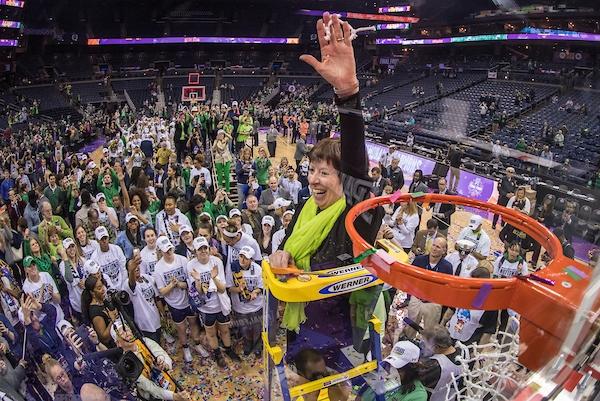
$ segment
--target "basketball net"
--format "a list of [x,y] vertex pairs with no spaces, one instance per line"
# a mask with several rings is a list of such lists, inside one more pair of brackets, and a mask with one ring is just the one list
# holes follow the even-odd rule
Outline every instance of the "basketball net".
[[481,345],[476,343],[466,346],[457,341],[457,347],[461,352],[461,356],[456,357],[462,368],[462,374],[458,376],[452,375],[452,379],[447,389],[445,401],[470,401],[493,400],[508,401],[519,387],[519,383],[523,383],[524,370],[517,360],[519,349],[519,320],[511,315],[508,322],[506,331],[498,331],[491,338],[489,344]]

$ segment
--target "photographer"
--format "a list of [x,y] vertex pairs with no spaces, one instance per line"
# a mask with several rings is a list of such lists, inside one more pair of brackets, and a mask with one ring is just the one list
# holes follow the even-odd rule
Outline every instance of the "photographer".
[[112,324],[118,317],[118,311],[114,308],[110,308],[105,300],[106,296],[106,288],[102,279],[95,274],[90,274],[85,281],[81,304],[82,308],[83,321],[91,324],[93,328],[97,333],[101,343],[108,348],[113,348],[115,345],[110,335],[110,328]]
[[141,375],[137,378],[136,385],[138,393],[143,399],[150,399],[152,398],[162,400],[185,401],[190,400],[190,394],[186,391],[173,391],[163,388],[153,380],[156,373],[156,369],[161,372],[172,370],[172,361],[168,354],[162,349],[158,343],[148,338],[136,339],[130,328],[118,320],[111,328],[111,334],[118,347],[123,349],[124,352],[132,351],[144,365],[144,368]]

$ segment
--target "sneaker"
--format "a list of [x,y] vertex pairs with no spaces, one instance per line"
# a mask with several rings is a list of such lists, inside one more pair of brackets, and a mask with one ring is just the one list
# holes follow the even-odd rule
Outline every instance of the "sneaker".
[[183,347],[183,354],[184,362],[188,363],[192,362],[193,359],[192,354],[189,347],[185,346],[187,347]]
[[223,355],[219,349],[218,349],[214,351],[214,357],[216,361],[218,366],[221,368],[226,368],[227,366],[227,364]]
[[200,344],[198,344],[194,346],[194,350],[204,358],[206,358],[210,356],[209,352]]
[[175,343],[176,339],[174,337],[167,333],[163,333],[163,336],[165,340],[168,344],[172,344]]
[[232,361],[239,362],[242,360],[240,358],[231,347],[228,348],[227,347],[225,353],[229,356]]

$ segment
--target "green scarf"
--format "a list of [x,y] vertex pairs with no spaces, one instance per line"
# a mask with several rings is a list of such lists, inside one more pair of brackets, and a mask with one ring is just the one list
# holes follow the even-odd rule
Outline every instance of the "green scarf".
[[[306,271],[310,271],[310,258],[317,250],[328,235],[337,219],[344,211],[346,207],[346,201],[344,196],[322,211],[318,212],[318,208],[312,196],[306,202],[301,211],[296,222],[292,233],[286,241],[284,248],[291,256],[298,268]],[[305,303],[287,303],[282,322],[282,327],[294,331],[299,332],[299,326],[307,319],[304,311]]]

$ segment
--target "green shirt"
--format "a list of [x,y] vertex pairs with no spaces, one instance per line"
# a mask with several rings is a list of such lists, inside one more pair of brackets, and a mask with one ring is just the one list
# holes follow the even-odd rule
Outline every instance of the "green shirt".
[[267,158],[257,158],[255,162],[256,168],[256,177],[259,185],[267,185],[268,175],[268,171],[271,164],[270,160]]
[[43,192],[44,196],[48,199],[52,207],[53,213],[58,214],[58,207],[63,205],[62,204],[66,199],[66,193],[57,185],[53,191],[48,185]]
[[106,187],[103,182],[103,178],[104,174],[99,174],[97,181],[97,187],[99,191],[103,192],[106,197],[106,202],[109,207],[113,207],[112,198],[120,193],[120,186],[118,178],[115,172],[111,168],[110,172],[111,178],[111,183]]
[[184,180],[185,186],[186,188],[190,186],[191,169],[188,167],[182,169],[182,176]]
[[355,310],[356,320],[353,325],[358,328],[364,329],[368,328],[368,322],[372,317],[377,300],[381,292],[381,286],[374,286],[369,288],[358,290],[351,293],[349,301],[350,305],[355,305]]
[[[402,394],[400,391],[400,387],[385,394],[385,401],[427,401],[428,396],[425,388],[422,383],[418,380],[414,381],[415,389],[408,393]],[[369,388],[361,397],[361,401],[375,401],[375,395],[373,391]]]

